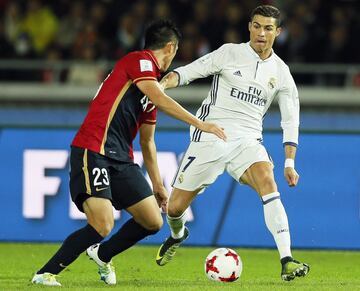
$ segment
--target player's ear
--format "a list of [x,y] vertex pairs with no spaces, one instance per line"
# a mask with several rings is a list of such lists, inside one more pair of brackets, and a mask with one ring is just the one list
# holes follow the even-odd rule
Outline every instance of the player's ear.
[[279,36],[282,31],[282,28],[281,27],[277,27],[276,30],[276,37]]
[[249,21],[248,26],[249,32],[251,28],[251,21],[250,23]]
[[169,41],[165,46],[166,53],[170,54],[171,53],[172,53],[173,46],[173,42],[171,41]]

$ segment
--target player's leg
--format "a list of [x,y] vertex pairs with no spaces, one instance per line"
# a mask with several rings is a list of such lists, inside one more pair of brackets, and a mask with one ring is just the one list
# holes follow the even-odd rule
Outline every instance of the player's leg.
[[98,255],[103,262],[109,262],[111,258],[129,248],[147,236],[157,233],[163,225],[163,222],[158,205],[154,196],[152,195],[131,206],[126,209],[133,217],[126,222],[110,239],[104,242],[99,246]]
[[256,162],[249,167],[241,177],[241,181],[254,189],[261,197],[263,204],[265,222],[267,227],[273,236],[280,254],[280,258],[291,257],[290,240],[288,221],[286,213],[280,199],[280,193],[279,193],[275,182],[271,163],[267,162]]
[[200,190],[190,191],[182,190],[175,187],[172,192],[168,203],[168,207],[167,222],[171,230],[171,234],[166,240],[160,247],[157,254],[156,259],[157,264],[161,266],[166,264],[171,261],[176,252],[176,250],[180,245],[184,241],[188,238],[189,234],[188,230],[185,226],[185,212],[199,191]]
[[[113,208],[111,201],[107,199],[94,197],[87,199],[84,203],[84,210],[88,220],[88,223],[94,227],[94,229],[104,237],[106,237],[111,231],[114,225]],[[92,246],[100,244],[100,240],[87,245],[86,248],[82,250],[83,253],[86,249],[86,254],[95,261],[98,266],[98,271],[101,280],[102,280],[107,284],[112,285],[116,284],[116,279],[115,268],[113,265],[112,261],[107,262],[105,263],[97,261],[87,250]],[[97,253],[94,249],[92,253]]]
[[100,244],[98,243],[89,247],[86,252],[89,257],[95,261],[99,268],[99,272],[101,280],[110,285],[116,284],[116,280],[115,269],[112,262],[112,258],[116,255],[124,251],[138,242],[147,236],[155,233],[162,227],[162,218],[156,200],[154,196],[150,196],[126,209],[133,215],[134,218],[129,219],[119,230],[106,241]]
[[113,223],[111,202],[109,200],[101,198],[91,197],[86,200],[83,204],[83,208],[88,219],[88,224],[84,227],[74,232],[67,237],[59,249],[47,263],[37,272],[32,281],[37,284],[50,285],[51,282],[56,285],[52,275],[56,275],[58,274],[75,260],[83,252],[90,246],[101,241],[111,230]]
[[91,153],[86,150],[77,148],[71,150],[70,162],[71,166],[70,181],[70,187],[72,198],[79,210],[86,213],[88,221],[87,225],[71,234],[67,237],[60,248],[56,253],[35,275],[32,281],[37,284],[49,285],[49,281],[54,282],[53,276],[58,274],[71,263],[88,247],[93,244],[101,241],[111,230],[113,223],[113,217],[111,203],[109,199],[98,198],[94,197],[95,195],[99,196],[103,195],[106,198],[112,194],[107,191],[110,189],[101,190],[98,194],[95,186],[92,168],[97,167],[96,153]]
[[147,236],[156,233],[161,227],[163,223],[159,208],[150,186],[146,180],[139,166],[135,164],[119,164],[115,167],[117,171],[113,170],[111,177],[111,185],[113,196],[113,203],[116,209],[126,209],[133,217],[123,224],[117,232],[106,241],[101,244],[90,247],[87,251],[88,255],[97,262],[99,266],[111,262],[112,257],[124,251],[138,242]]
[[223,158],[227,149],[227,144],[220,140],[215,142],[200,142],[196,143],[192,142],[187,150],[176,174],[172,186],[174,187],[169,199],[168,206],[167,222],[171,230],[171,234],[167,239],[160,247],[157,254],[156,261],[158,265],[162,266],[171,261],[181,243],[188,237],[189,231],[185,226],[185,212],[199,192],[205,189],[205,187],[213,183],[220,174],[222,174],[225,168],[225,163]]
[[198,193],[204,191],[207,186],[212,184],[225,169],[225,159],[228,149],[227,143],[220,140],[212,142],[191,142],[180,164],[172,184],[173,188],[168,204],[167,221],[171,230],[171,236],[175,239],[179,239],[184,236],[185,228],[185,219],[184,215],[185,211],[190,205]]
[[242,182],[252,187],[261,197],[263,204],[264,215],[266,226],[273,236],[279,252],[282,265],[282,279],[288,281],[293,279],[297,276],[305,276],[309,270],[309,265],[293,260],[291,252],[291,245],[289,228],[287,215],[282,203],[280,197],[274,177],[272,163],[263,161],[252,164],[241,177]]
[[168,204],[167,222],[170,228],[171,232],[171,236],[175,239],[180,239],[184,237],[185,227],[185,213],[186,209],[190,206],[192,202],[199,192],[201,190],[199,189],[192,191],[183,190],[178,188],[173,188]]

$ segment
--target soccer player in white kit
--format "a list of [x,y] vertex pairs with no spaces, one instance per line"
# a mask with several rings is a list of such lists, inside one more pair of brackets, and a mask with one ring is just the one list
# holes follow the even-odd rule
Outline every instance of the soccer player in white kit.
[[310,266],[292,259],[288,221],[274,178],[272,161],[262,143],[262,122],[265,114],[274,98],[277,96],[281,113],[281,123],[285,153],[284,174],[290,188],[297,185],[299,176],[294,167],[294,163],[298,140],[299,114],[299,102],[297,89],[288,67],[274,52],[272,48],[275,39],[280,33],[280,10],[267,4],[253,9],[249,23],[250,39],[248,43],[233,44],[229,43],[185,66],[177,68],[164,77],[161,83],[165,89],[188,84],[196,79],[213,75],[213,82],[208,95],[197,112],[198,118],[215,123],[224,128],[228,141],[221,140],[212,135],[192,127],[190,128],[191,141],[174,179],[173,190],[168,203],[167,221],[171,230],[171,235],[160,247],[155,261],[162,266],[171,260],[180,244],[188,237],[189,232],[185,225],[184,213],[198,193],[214,182],[218,176],[226,170],[234,179],[253,188],[262,198],[266,225],[273,236],[279,252],[282,266],[281,279],[288,281],[298,277],[307,275]]

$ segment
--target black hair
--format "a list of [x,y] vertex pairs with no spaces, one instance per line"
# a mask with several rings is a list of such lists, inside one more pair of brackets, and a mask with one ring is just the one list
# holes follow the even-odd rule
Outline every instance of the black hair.
[[276,26],[279,27],[283,24],[282,23],[281,14],[279,9],[273,6],[269,5],[262,5],[257,7],[252,11],[252,12],[250,16],[250,21],[252,21],[255,15],[261,15],[265,17],[271,17],[276,19]]
[[178,42],[181,37],[181,33],[174,23],[170,20],[160,19],[162,20],[157,20],[150,23],[147,27],[145,31],[145,42],[144,49],[150,49],[154,50],[163,48],[168,42],[174,41]]

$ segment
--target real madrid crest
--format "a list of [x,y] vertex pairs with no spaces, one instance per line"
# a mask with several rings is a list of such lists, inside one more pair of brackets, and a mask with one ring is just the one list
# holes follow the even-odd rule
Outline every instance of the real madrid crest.
[[268,88],[270,89],[274,89],[276,85],[276,79],[273,77],[269,79],[268,84]]
[[180,176],[178,178],[179,183],[182,183],[184,181],[184,177],[183,174],[180,174]]

